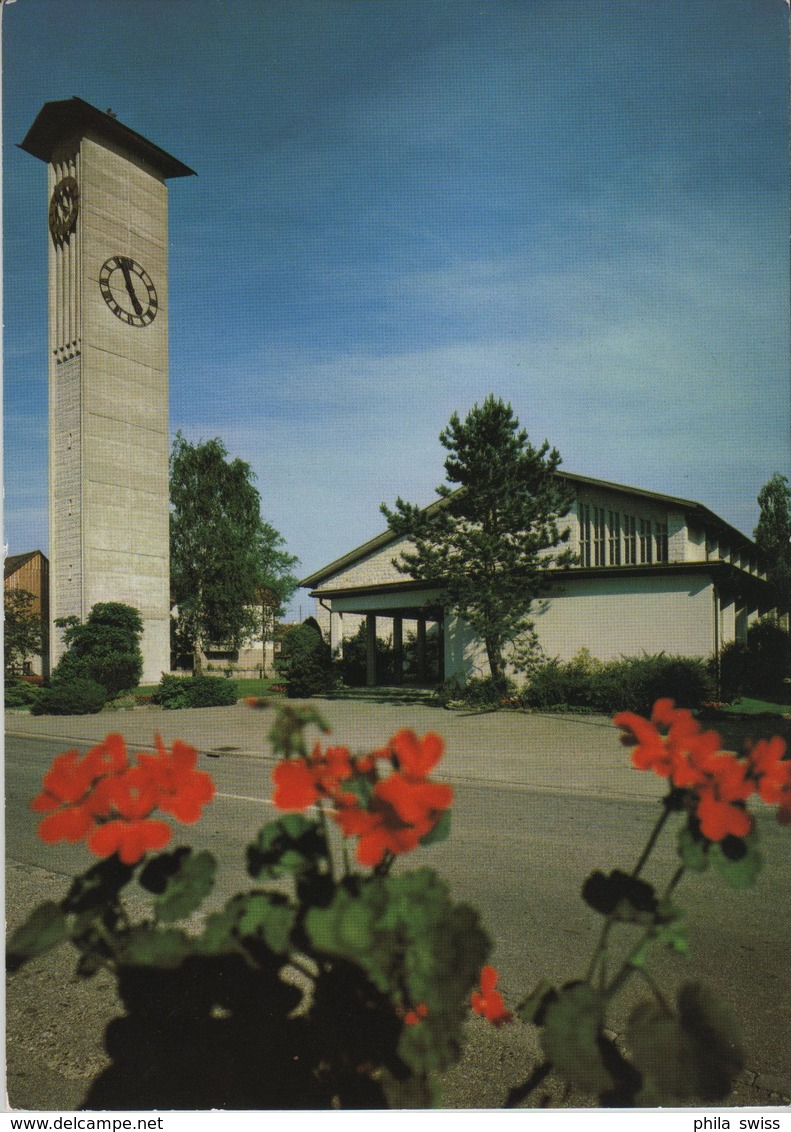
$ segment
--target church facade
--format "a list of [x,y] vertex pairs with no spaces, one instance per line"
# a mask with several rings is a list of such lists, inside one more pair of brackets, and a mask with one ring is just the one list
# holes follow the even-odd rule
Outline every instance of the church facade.
[[[545,656],[569,660],[583,647],[600,660],[662,652],[704,658],[715,656],[727,642],[745,637],[750,622],[773,609],[774,600],[757,547],[751,540],[702,505],[692,501],[564,472],[557,473],[574,491],[574,502],[565,520],[578,564],[558,574],[558,587],[534,621]],[[407,545],[407,541],[386,531],[301,581],[316,600],[316,615],[337,653],[365,620],[368,644],[368,684],[376,683],[374,656],[376,635],[389,636],[398,655],[406,632],[413,628],[419,645],[429,631],[439,634],[443,676],[462,679],[489,674],[484,647],[463,621],[441,606],[441,593],[398,572],[392,562]]]

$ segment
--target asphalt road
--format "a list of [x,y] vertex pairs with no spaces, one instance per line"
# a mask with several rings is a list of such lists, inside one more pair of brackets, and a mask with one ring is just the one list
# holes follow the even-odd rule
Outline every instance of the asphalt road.
[[[632,868],[655,817],[662,784],[630,770],[611,728],[564,720],[513,721],[504,712],[466,720],[420,707],[396,712],[398,725],[441,729],[450,738],[466,736],[442,766],[456,793],[451,840],[415,853],[407,865],[429,864],[447,876],[456,897],[476,904],[496,945],[493,957],[507,999],[514,1002],[542,976],[561,982],[583,974],[598,934],[599,919],[579,898],[581,883],[591,869]],[[791,995],[787,959],[791,902],[788,836],[768,815],[758,819],[766,865],[756,888],[737,893],[711,874],[686,878],[676,895],[688,914],[691,951],[686,957],[660,955],[653,968],[666,987],[695,978],[711,985],[740,1018],[748,1066],[736,1103],[780,1103],[791,1091]],[[68,986],[70,962],[65,950],[55,958],[24,969],[11,979],[8,992],[9,1090],[12,1108],[71,1108],[77,1104],[86,1080],[104,1063],[97,1032],[115,1009],[110,981]],[[44,736],[65,724],[75,739],[118,728],[137,742],[136,729],[152,735],[153,716],[135,713],[135,721],[25,719],[24,727],[42,734],[6,737],[7,920],[12,929],[38,900],[62,895],[68,877],[89,862],[79,846],[46,847],[35,838],[36,818],[26,807],[53,755],[67,744]],[[250,836],[273,812],[268,802],[270,758],[261,753],[266,746],[232,729],[251,726],[251,713],[234,715],[235,709],[220,709],[216,737],[231,741],[204,743],[200,764],[214,775],[218,794],[200,823],[188,830],[184,841],[213,850],[221,865],[215,903],[247,884],[243,853]],[[528,1028],[514,1026],[508,1036],[472,1026],[477,1059],[449,1075],[446,1104],[488,1107],[500,1105],[509,1086],[525,1075],[519,1063],[536,1052]],[[370,742],[370,728],[377,728],[380,743],[392,723],[382,705],[345,705],[334,721],[335,741]],[[189,740],[193,724],[209,735],[210,712],[169,714],[168,724]],[[661,885],[675,867],[671,844],[659,854],[649,876]],[[618,1032],[634,999],[630,990],[618,1004],[610,1024]]]

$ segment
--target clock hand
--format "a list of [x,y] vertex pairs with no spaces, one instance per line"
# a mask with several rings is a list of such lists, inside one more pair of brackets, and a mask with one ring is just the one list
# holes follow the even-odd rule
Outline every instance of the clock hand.
[[120,266],[123,274],[126,287],[136,314],[139,316],[142,314],[142,307],[135,293],[132,281],[129,263],[131,262],[125,257],[119,257]]

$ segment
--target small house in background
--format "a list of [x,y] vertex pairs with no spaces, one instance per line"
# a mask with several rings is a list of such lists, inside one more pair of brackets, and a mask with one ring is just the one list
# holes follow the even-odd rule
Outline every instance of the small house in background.
[[[560,471],[556,475],[573,489],[575,499],[565,519],[578,564],[562,572],[544,612],[536,615],[536,629],[545,655],[568,661],[583,648],[600,660],[662,652],[702,658],[717,656],[727,642],[745,638],[750,622],[774,609],[776,601],[757,548],[751,540],[702,505],[693,501]],[[426,633],[439,634],[441,679],[489,674],[485,650],[464,622],[441,607],[440,592],[399,573],[392,563],[409,545],[407,540],[386,531],[301,581],[317,601],[316,615],[335,652],[365,624],[368,650],[368,684],[376,683],[375,650],[378,629],[390,634],[396,657],[402,653],[405,631],[416,633],[419,658],[425,655]]]
[[42,631],[42,654],[36,654],[24,661],[21,675],[47,678],[49,672],[49,561],[41,551],[36,550],[21,554],[6,557],[4,564],[4,590],[20,590],[29,592],[34,596],[33,610],[40,619]]

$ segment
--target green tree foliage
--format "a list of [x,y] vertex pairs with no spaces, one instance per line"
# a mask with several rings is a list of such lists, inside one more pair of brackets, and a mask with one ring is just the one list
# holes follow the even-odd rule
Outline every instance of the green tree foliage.
[[192,445],[179,433],[174,441],[170,462],[170,523],[171,599],[178,608],[178,635],[191,643],[196,673],[200,671],[203,643],[236,649],[262,631],[270,636],[273,623],[298,584],[291,571],[299,560],[285,551],[283,537],[260,516],[260,495],[253,483],[255,477],[249,465],[240,459],[229,460],[227,449],[218,438]]
[[283,636],[280,655],[275,662],[277,673],[286,681],[288,697],[304,698],[330,691],[335,683],[330,647],[319,631],[309,621],[288,630]]
[[768,579],[776,589],[780,607],[785,611],[791,610],[791,488],[787,477],[776,472],[760,491],[757,498],[760,508],[759,520],[754,532],[754,540],[766,558]]
[[571,505],[572,494],[554,474],[561,463],[560,454],[545,441],[539,449],[532,446],[509,405],[490,395],[480,407],[476,404],[462,423],[456,412],[438,438],[449,454],[445,462],[447,483],[435,488],[440,499],[426,510],[398,499],[394,510],[382,505],[390,530],[409,539],[415,549],[404,550],[394,563],[399,570],[416,580],[441,588],[443,605],[464,619],[485,644],[491,674],[496,681],[503,678],[507,650],[532,629],[531,612],[535,601],[552,590],[551,568],[571,565],[575,557],[563,546],[570,533],[558,524]]
[[74,616],[57,620],[56,625],[64,630],[63,637],[68,650],[61,658],[52,674],[52,684],[87,678],[102,686],[110,697],[137,687],[142,674],[143,664],[140,646],[143,625],[139,611],[122,603],[111,602],[94,604],[84,624]]
[[42,630],[41,617],[35,610],[35,596],[25,589],[5,589],[4,594],[4,666],[5,678],[7,682],[21,673],[24,663],[34,655],[40,653],[42,645]]

